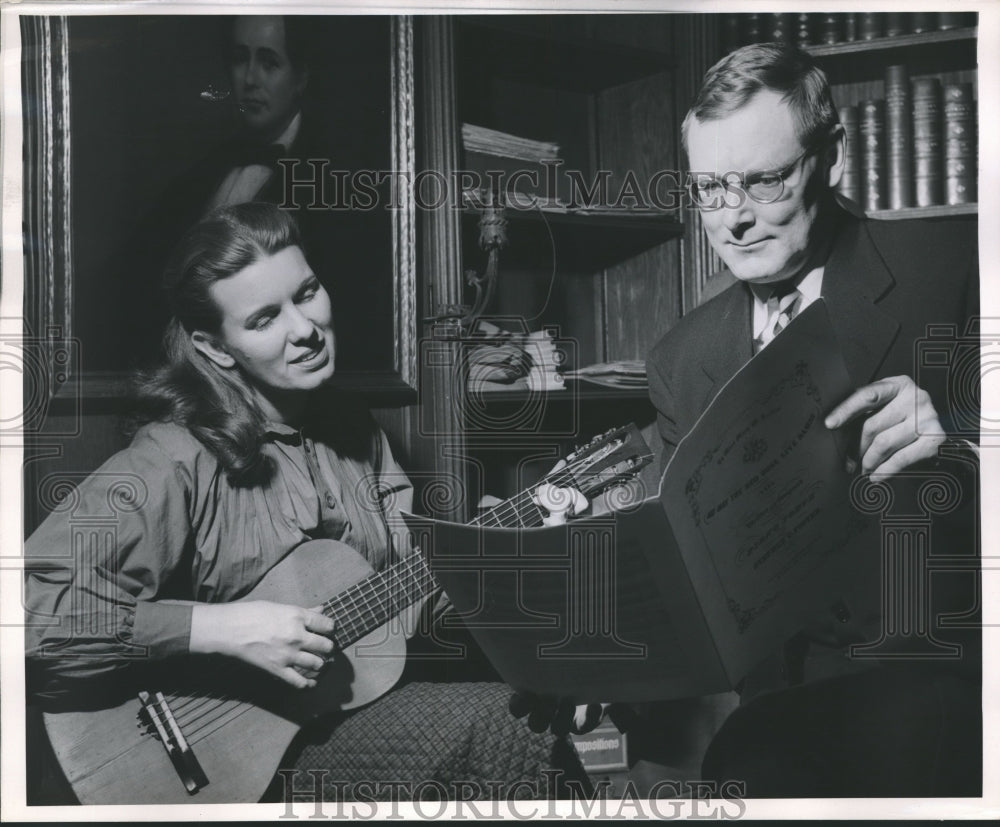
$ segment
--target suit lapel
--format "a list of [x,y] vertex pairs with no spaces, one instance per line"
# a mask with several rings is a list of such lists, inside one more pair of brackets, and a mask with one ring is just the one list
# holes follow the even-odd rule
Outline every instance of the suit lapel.
[[706,341],[704,355],[701,366],[706,382],[701,400],[693,400],[701,409],[739,369],[749,361],[753,354],[752,343],[752,303],[750,291],[744,283],[738,283],[724,293],[718,300],[724,302],[718,324],[710,332],[711,339]]
[[838,337],[850,377],[857,387],[872,381],[898,332],[899,322],[874,303],[894,287],[895,281],[878,250],[865,223],[845,216],[824,272],[822,296],[826,300],[833,325]]

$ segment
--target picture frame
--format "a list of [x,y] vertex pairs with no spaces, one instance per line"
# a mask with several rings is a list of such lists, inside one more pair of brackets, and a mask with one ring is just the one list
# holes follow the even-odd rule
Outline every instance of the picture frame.
[[[152,360],[166,309],[158,290],[161,264],[182,222],[176,199],[177,182],[198,173],[201,155],[234,131],[234,105],[228,92],[221,34],[225,18],[215,15],[35,15],[21,17],[22,124],[24,152],[25,334],[42,340],[48,357],[70,343],[71,356],[59,370],[48,370],[40,394],[36,376],[31,379],[39,410],[83,404],[102,408],[120,408],[130,372]],[[333,296],[335,314],[356,328],[338,334],[338,386],[361,393],[373,406],[390,407],[412,403],[417,397],[416,360],[417,318],[415,209],[411,186],[415,163],[412,17],[335,15],[298,18],[299,29],[311,29],[315,54],[334,54],[308,69],[314,93],[304,100],[324,129],[348,118],[353,145],[331,147],[323,171],[330,177],[367,170],[385,180],[375,205],[359,212],[334,203],[319,217],[308,203],[299,220],[342,225],[341,238],[370,240],[366,250],[347,243],[309,258]],[[298,206],[307,165],[282,162],[277,174],[286,175],[283,207]],[[337,66],[357,66],[360,60],[368,71],[338,73]]]

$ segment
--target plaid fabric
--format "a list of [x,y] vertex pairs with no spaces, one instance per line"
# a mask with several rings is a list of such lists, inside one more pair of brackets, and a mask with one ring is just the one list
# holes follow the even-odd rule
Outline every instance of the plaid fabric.
[[[383,801],[395,799],[452,800],[558,798],[561,782],[573,777],[589,783],[568,739],[531,732],[524,721],[513,718],[506,707],[511,690],[504,684],[495,682],[411,683],[400,686],[374,703],[339,718],[327,726],[311,728],[300,741],[301,748],[290,763],[286,757],[285,766],[294,768],[293,790],[311,791],[322,771],[325,801],[350,801],[360,797]],[[558,786],[555,773],[543,774],[548,769],[560,770]],[[288,779],[278,778],[287,790]]]

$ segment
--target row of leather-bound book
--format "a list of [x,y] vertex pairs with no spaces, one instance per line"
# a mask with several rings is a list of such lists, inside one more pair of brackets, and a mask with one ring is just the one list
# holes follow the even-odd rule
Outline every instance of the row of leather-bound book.
[[938,77],[909,77],[907,66],[897,65],[886,68],[884,99],[863,101],[856,106],[842,106],[838,112],[847,135],[847,161],[840,189],[843,194],[862,205],[865,211],[976,203],[977,146],[976,107],[971,83],[942,83]]
[[849,12],[831,13],[747,13],[722,15],[721,32],[723,52],[727,53],[740,46],[759,42],[782,41],[795,43],[801,46],[839,43],[976,26],[977,14],[967,12],[881,12],[871,13]]

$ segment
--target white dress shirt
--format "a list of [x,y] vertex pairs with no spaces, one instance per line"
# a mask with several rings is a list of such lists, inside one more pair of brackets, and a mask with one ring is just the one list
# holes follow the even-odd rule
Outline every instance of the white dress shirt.
[[[754,342],[760,341],[761,335],[770,320],[768,305],[769,285],[750,285],[754,303],[752,323],[752,338]],[[821,296],[824,267],[820,266],[812,270],[803,277],[796,287],[802,298],[797,307],[796,315]]]
[[[213,196],[209,200],[204,211],[206,214],[219,207],[251,201],[270,179],[274,171],[271,167],[261,164],[251,164],[244,166],[234,167],[226,176]],[[299,132],[301,121],[301,112],[296,114],[292,121],[275,143],[280,144],[287,149],[292,146]]]

